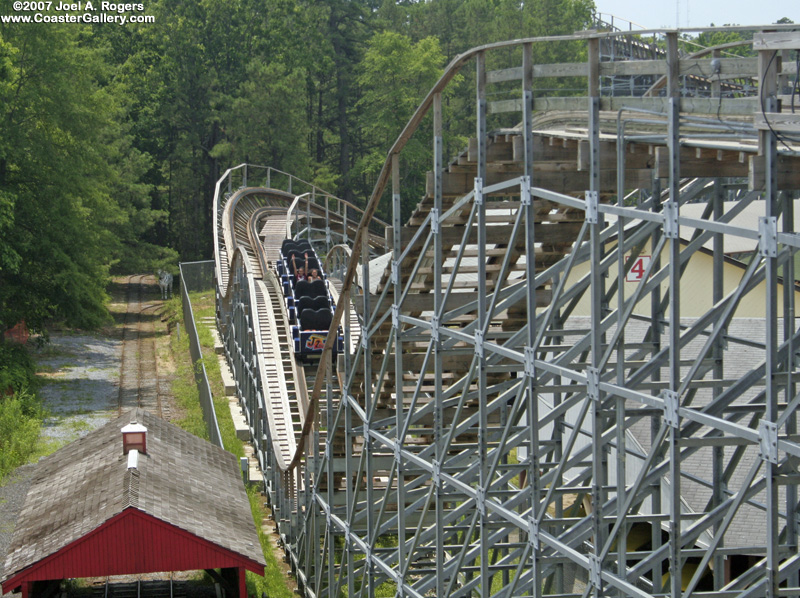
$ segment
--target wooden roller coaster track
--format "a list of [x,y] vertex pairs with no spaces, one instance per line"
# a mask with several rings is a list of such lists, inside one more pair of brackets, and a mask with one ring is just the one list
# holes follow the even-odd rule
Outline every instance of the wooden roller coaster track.
[[[794,260],[800,241],[794,229],[794,200],[800,193],[800,151],[792,109],[797,83],[791,52],[800,51],[800,32],[790,26],[754,32],[752,60],[712,51],[680,56],[678,31],[636,32],[659,37],[659,51],[638,61],[607,62],[600,44],[634,34],[609,31],[505,42],[477,48],[455,58],[394,143],[357,225],[354,207],[330,209],[332,198],[309,186],[303,195],[247,185],[247,170],[231,169],[221,181],[217,196],[217,276],[221,326],[287,552],[307,596],[499,596],[682,596],[800,596],[797,394],[798,379]],[[287,317],[273,269],[280,242],[287,236],[307,238],[324,256],[337,306],[320,363],[302,366],[290,357]],[[474,63],[476,133],[461,153],[444,162],[442,94],[468,63]],[[401,154],[425,117],[433,118],[432,166],[423,198],[403,198]],[[585,43],[588,61],[572,64],[533,64],[535,45]],[[587,83],[583,97],[534,95],[538,78],[583,77]],[[649,77],[648,95],[603,94],[603,78]],[[391,200],[392,224],[376,227],[378,204]],[[746,264],[725,254],[750,241]],[[333,334],[342,326],[346,350],[335,355]],[[407,201],[416,203],[409,219],[400,219]],[[492,101],[513,87],[519,98]],[[752,210],[761,218],[754,225],[741,224]],[[517,126],[509,127],[508,111],[516,112]],[[725,87],[747,81],[735,94]]]

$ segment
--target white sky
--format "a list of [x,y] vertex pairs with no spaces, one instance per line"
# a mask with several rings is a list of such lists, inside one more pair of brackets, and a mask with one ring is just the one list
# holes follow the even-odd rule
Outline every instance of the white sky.
[[597,12],[603,13],[605,21],[610,21],[609,15],[616,17],[614,23],[620,28],[628,29],[627,23],[618,23],[616,18],[635,23],[648,29],[659,28],[675,28],[708,27],[712,23],[718,26],[727,24],[750,25],[772,24],[783,17],[787,17],[795,23],[800,23],[800,2],[796,0],[595,0]]

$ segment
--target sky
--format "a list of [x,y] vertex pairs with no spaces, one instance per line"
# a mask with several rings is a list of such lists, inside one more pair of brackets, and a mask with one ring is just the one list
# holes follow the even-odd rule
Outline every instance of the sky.
[[619,0],[595,0],[597,12],[603,13],[605,21],[610,21],[609,15],[615,16],[614,24],[623,29],[629,28],[626,22],[618,23],[617,19],[629,21],[648,29],[659,28],[684,28],[707,27],[713,23],[718,26],[727,24],[754,25],[771,24],[786,16],[795,23],[800,23],[800,2],[796,0]]

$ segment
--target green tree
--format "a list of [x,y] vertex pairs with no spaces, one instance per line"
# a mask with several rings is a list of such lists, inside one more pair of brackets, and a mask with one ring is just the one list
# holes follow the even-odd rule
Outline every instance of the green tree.
[[[429,37],[414,43],[405,35],[387,31],[373,35],[359,69],[358,81],[363,94],[357,105],[360,116],[361,130],[366,141],[367,150],[356,165],[356,170],[362,178],[366,189],[371,187],[386,158],[387,152],[424,97],[442,74],[444,59],[437,38]],[[432,131],[429,118],[423,127],[409,141],[402,155],[403,161],[404,195],[417,200],[424,193],[425,173],[429,166],[429,153]]]
[[104,288],[110,263],[120,244],[109,228],[119,212],[107,181],[115,177],[106,142],[117,108],[113,97],[99,83],[106,77],[101,53],[81,43],[84,28],[51,25],[0,26],[0,131],[0,255],[0,330],[5,330],[23,319],[33,331],[43,331],[47,321],[56,318],[78,327],[94,327],[106,320]]
[[301,177],[308,177],[310,159],[308,149],[309,126],[306,117],[306,72],[302,69],[287,71],[285,66],[277,62],[265,63],[257,58],[251,62],[247,70],[247,79],[240,85],[238,96],[233,100],[231,124],[228,128],[230,141],[219,145],[215,151],[235,154],[234,162],[245,161],[273,166]]

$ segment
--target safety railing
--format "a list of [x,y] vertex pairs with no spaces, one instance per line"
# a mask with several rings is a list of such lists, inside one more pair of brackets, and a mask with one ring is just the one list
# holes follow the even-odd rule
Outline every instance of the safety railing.
[[206,290],[212,293],[213,283],[213,261],[197,262],[180,263],[181,293],[184,326],[189,342],[195,380],[199,395],[200,402],[210,441],[216,445],[224,448],[216,416],[214,404],[207,373],[203,360],[203,356],[189,294],[189,285],[193,291]]
[[[324,244],[326,255],[332,246],[340,244],[347,245],[354,237],[363,213],[361,209],[351,203],[329,194],[319,194],[315,190],[298,196],[290,207],[287,217],[287,238],[303,238],[319,245]],[[385,231],[389,224],[377,218],[373,218],[369,223],[371,255],[386,252]]]

